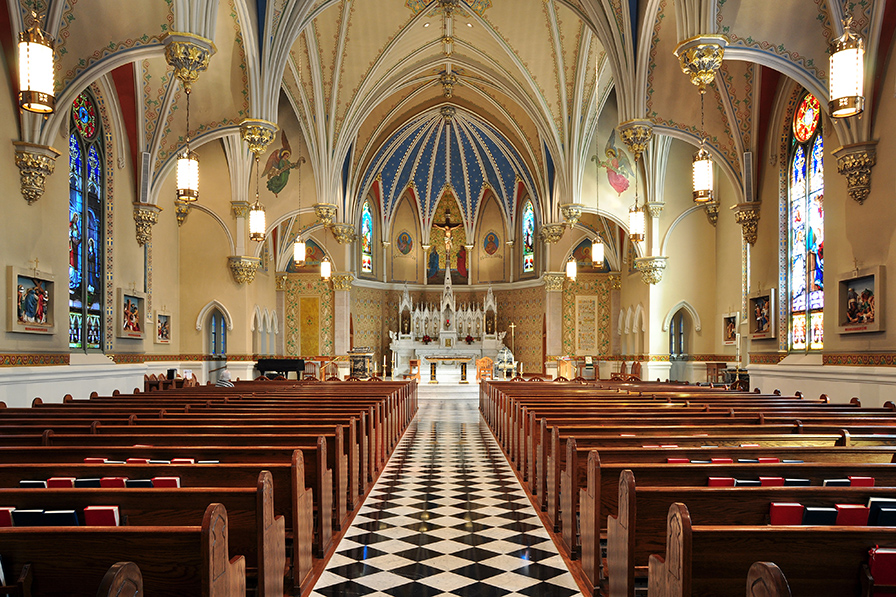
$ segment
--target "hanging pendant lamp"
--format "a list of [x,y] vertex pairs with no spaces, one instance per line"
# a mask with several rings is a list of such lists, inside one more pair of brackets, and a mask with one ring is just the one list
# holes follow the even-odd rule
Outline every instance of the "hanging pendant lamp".
[[704,100],[705,94],[705,87],[701,92],[701,137],[699,151],[694,155],[692,166],[693,198],[694,202],[700,205],[713,201],[713,164],[711,155],[705,148]]
[[185,91],[187,98],[186,121],[187,128],[185,149],[178,159],[177,164],[177,183],[176,200],[185,203],[192,203],[198,200],[199,196],[199,163],[198,156],[190,150],[190,88],[185,86]]
[[577,276],[577,263],[574,256],[571,255],[569,259],[566,264],[566,277],[571,280],[575,280]]
[[331,263],[328,257],[325,256],[321,261],[320,266],[320,274],[322,278],[327,279],[331,277],[332,270]]
[[264,206],[260,204],[259,195],[259,157],[256,152],[255,157],[256,185],[256,196],[255,201],[250,208],[249,217],[249,237],[251,241],[261,242],[265,239],[266,225],[266,216]]
[[645,207],[639,206],[638,174],[639,166],[638,159],[635,162],[635,204],[629,209],[629,234],[631,242],[641,242],[645,240],[646,230],[646,211]]
[[844,30],[843,35],[833,41],[830,47],[829,76],[829,106],[832,118],[844,118],[860,114],[864,108],[864,41],[862,37],[851,30],[852,18],[844,20]]
[[20,108],[34,113],[47,114],[51,113],[55,110],[54,56],[53,39],[46,34],[40,27],[37,12],[32,12],[34,20],[32,27],[25,31],[20,32],[18,47],[19,73],[19,95],[18,100]]

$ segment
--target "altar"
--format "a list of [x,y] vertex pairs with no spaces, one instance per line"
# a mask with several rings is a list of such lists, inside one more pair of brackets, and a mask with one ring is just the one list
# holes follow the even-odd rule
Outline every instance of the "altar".
[[459,306],[453,291],[450,275],[446,273],[442,296],[438,305],[418,303],[414,305],[406,287],[399,305],[399,331],[390,331],[393,376],[398,378],[410,372],[410,360],[416,360],[420,363],[421,382],[444,383],[464,383],[475,377],[476,361],[483,357],[494,358],[503,347],[504,332],[497,332],[497,303],[490,287],[482,304],[464,304]]

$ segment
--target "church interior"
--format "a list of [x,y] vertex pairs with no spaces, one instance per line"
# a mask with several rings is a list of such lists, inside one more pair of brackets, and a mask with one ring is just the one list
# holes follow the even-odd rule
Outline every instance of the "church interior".
[[[478,436],[479,364],[488,358],[488,378],[649,381],[720,387],[889,409],[896,380],[896,329],[888,329],[888,266],[896,240],[896,172],[885,165],[896,121],[895,0],[385,0],[8,0],[0,11],[1,86],[0,118],[11,142],[0,155],[6,210],[0,237],[7,328],[0,335],[0,402],[8,409],[144,391],[156,376],[214,386],[226,370],[238,387],[282,363],[301,362],[310,377],[391,379],[432,398],[424,410],[472,443],[441,455],[445,463],[506,453],[518,475],[526,475],[482,402],[480,408],[496,438]],[[395,424],[394,460],[372,492],[381,505],[355,505],[359,520],[385,508],[413,508],[398,479],[445,473],[427,461],[426,445],[445,432],[408,419]],[[474,585],[450,579],[415,594],[573,595],[585,584],[557,576],[538,585],[518,578]],[[408,594],[409,585],[352,587],[359,543],[340,546],[317,595]],[[544,560],[578,555],[551,547],[551,530],[523,524]],[[494,479],[514,478],[501,457]],[[473,495],[488,517],[491,497]],[[379,557],[409,559],[408,553],[384,550]],[[431,565],[432,576],[457,570]]]

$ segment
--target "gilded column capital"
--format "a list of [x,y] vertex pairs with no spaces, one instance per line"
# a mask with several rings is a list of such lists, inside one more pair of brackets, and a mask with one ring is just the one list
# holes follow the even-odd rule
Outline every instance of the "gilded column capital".
[[837,159],[838,172],[847,178],[847,187],[849,196],[859,203],[862,204],[869,194],[871,185],[871,170],[876,163],[876,141],[855,144],[842,147],[832,153]]
[[609,282],[611,290],[616,290],[621,289],[621,275],[617,274],[612,274],[607,277]]
[[133,217],[136,225],[136,239],[140,247],[152,241],[152,228],[158,221],[158,214],[162,211],[162,207],[152,204],[135,202],[134,205]]
[[352,287],[352,284],[355,278],[354,274],[350,272],[337,272],[332,277],[334,290],[339,291],[350,291]]
[[553,244],[558,242],[562,238],[565,228],[565,223],[553,223],[543,225],[540,232],[541,239],[547,244]]
[[15,162],[20,171],[21,194],[30,205],[36,202],[44,194],[46,178],[53,173],[55,166],[55,160],[61,153],[52,147],[17,141],[12,141],[15,148]]
[[648,215],[652,218],[659,218],[661,215],[665,206],[665,202],[648,202],[646,203]]
[[641,274],[642,281],[646,284],[657,284],[661,282],[668,258],[663,256],[653,256],[649,257],[635,258],[635,267]]
[[318,221],[324,226],[329,226],[333,224],[337,213],[337,207],[335,204],[327,203],[315,203],[313,206],[314,212]]
[[277,291],[285,291],[287,286],[288,276],[287,272],[278,272],[275,277],[275,283]]
[[231,201],[231,211],[232,217],[236,219],[243,218],[248,218],[250,205],[248,201]]
[[565,274],[561,272],[545,272],[544,276],[543,276],[546,292],[562,292],[563,287],[563,283],[566,278]]
[[337,241],[341,244],[351,244],[357,240],[357,233],[352,225],[343,223],[332,224],[332,230]]
[[649,119],[632,119],[621,123],[617,126],[617,130],[621,139],[634,156],[636,161],[639,161],[648,144],[652,137],[654,123]]
[[719,201],[712,201],[704,204],[705,213],[711,225],[716,226],[718,220],[719,208]]
[[260,264],[260,258],[245,256],[229,256],[228,262],[235,281],[239,284],[251,284],[254,280]]
[[693,84],[698,87],[701,93],[705,93],[706,86],[712,83],[716,73],[722,64],[725,49],[729,42],[726,36],[720,35],[698,35],[682,42],[676,47],[674,54],[679,60],[682,71],[688,76]]
[[246,118],[240,124],[240,135],[242,140],[246,142],[251,152],[258,155],[264,152],[273,140],[279,129],[278,125],[267,120]]
[[170,31],[162,37],[162,42],[165,47],[165,60],[174,70],[174,74],[182,83],[188,93],[201,72],[206,70],[211,56],[216,53],[215,44],[210,40],[191,33]]
[[579,203],[568,203],[560,206],[561,212],[569,226],[573,226],[579,222],[583,209],[584,205]]
[[735,216],[736,222],[742,226],[743,239],[753,246],[758,238],[758,223],[760,215],[760,202],[739,203],[731,208],[735,211]]

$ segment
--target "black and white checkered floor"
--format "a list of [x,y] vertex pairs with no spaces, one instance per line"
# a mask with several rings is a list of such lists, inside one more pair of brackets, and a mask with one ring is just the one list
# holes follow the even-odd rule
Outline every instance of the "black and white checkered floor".
[[549,536],[477,410],[477,400],[421,400],[418,414],[315,586],[313,597],[361,596],[422,597],[569,597],[581,594]]

